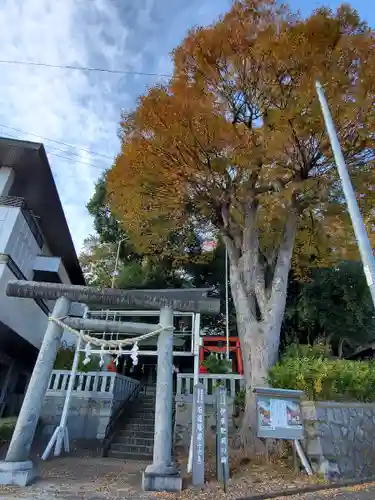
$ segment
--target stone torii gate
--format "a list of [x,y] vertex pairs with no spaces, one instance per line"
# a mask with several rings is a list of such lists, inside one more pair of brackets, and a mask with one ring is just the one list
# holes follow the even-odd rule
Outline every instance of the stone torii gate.
[[[173,352],[173,310],[209,314],[218,314],[220,309],[220,299],[207,297],[211,289],[128,290],[106,289],[91,287],[24,281],[10,281],[7,286],[6,294],[13,297],[52,300],[56,300],[51,317],[57,319],[65,318],[66,324],[80,328],[103,331],[104,322],[106,332],[123,330],[146,334],[151,325],[140,325],[121,323],[111,324],[102,320],[90,320],[67,318],[73,301],[90,305],[115,306],[126,309],[160,310],[160,321],[158,326],[163,328],[158,338],[158,351],[153,463],[143,472],[142,489],[152,491],[175,491],[181,489],[182,480],[172,461]],[[50,321],[48,325],[28,387],[5,460],[0,463],[0,484],[7,485],[13,484],[24,486],[30,483],[37,475],[36,467],[28,458],[51,374],[64,329],[61,324]]]

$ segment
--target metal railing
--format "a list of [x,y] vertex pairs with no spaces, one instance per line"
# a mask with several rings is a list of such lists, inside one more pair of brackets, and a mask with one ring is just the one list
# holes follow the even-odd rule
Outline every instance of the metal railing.
[[20,208],[27,224],[28,224],[29,228],[39,247],[39,248],[43,248],[44,242],[44,237],[37,220],[35,216],[32,211],[28,209],[27,204],[25,199],[21,197],[9,196],[0,196],[0,206],[9,206],[17,208]]
[[[206,398],[206,402],[209,403],[213,400],[215,388],[219,385],[226,385],[228,396],[228,402],[232,402],[237,394],[245,385],[244,375],[234,374],[199,374],[199,382],[203,383],[205,390]],[[184,401],[189,402],[193,400],[194,374],[178,373],[177,376],[176,397],[176,401]]]
[[[19,280],[27,280],[26,276],[22,272],[14,261],[10,255],[0,253],[0,263],[5,263],[15,277]],[[34,298],[35,303],[39,306],[44,313],[48,316],[50,312],[48,307],[44,300],[38,298]]]
[[134,388],[130,395],[126,398],[113,414],[111,417],[106,429],[102,447],[102,456],[107,457],[110,446],[116,433],[116,432],[120,418],[122,417],[126,409],[128,409],[128,404],[132,402],[138,398],[140,393],[141,388],[141,384],[139,382]]

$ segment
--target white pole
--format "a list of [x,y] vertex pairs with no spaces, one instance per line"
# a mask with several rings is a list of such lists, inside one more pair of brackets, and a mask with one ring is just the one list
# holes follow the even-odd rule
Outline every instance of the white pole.
[[[194,318],[193,333],[193,338],[194,346],[193,344],[194,361],[193,384],[194,389],[199,380],[199,370],[200,362],[199,364],[200,338],[200,313],[196,313]],[[190,443],[188,461],[187,471],[189,474],[192,470],[193,450],[193,434],[191,434],[191,439]],[[193,423],[194,414],[192,414],[192,421]],[[194,400],[192,406],[192,412],[194,405]]]
[[193,328],[194,328],[193,332],[194,352],[194,375],[193,379],[194,381],[194,385],[196,385],[199,381],[199,369],[200,361],[199,356],[200,352],[200,313],[196,313],[195,315]]
[[[71,397],[73,390],[78,366],[81,343],[81,336],[79,336],[77,340],[74,357],[72,365],[70,377],[61,417],[59,426],[55,430],[42,456],[42,460],[47,460],[51,452],[54,445],[55,445],[55,449],[54,456],[59,456],[61,452],[62,444],[64,444],[64,450],[69,454],[69,438],[67,425],[67,421]],[[83,318],[86,319],[88,311],[87,305],[84,310]]]
[[294,442],[296,450],[305,469],[308,475],[310,476],[314,475],[310,464],[302,447],[299,441],[300,440],[295,439]]
[[372,297],[373,303],[375,307],[375,261],[371,245],[358,205],[353,187],[349,175],[346,164],[335,128],[323,88],[317,80],[316,87],[324,118],[327,130],[330,140],[335,160],[342,185],[343,190],[357,241],[368,286]]
[[111,288],[115,288],[114,287],[116,276],[117,270],[119,258],[121,245],[125,238],[124,238],[120,240],[118,244],[116,257],[114,270],[112,278]]
[[226,321],[226,359],[229,360],[229,289],[228,284],[229,280],[228,271],[228,253],[227,246],[225,246],[225,289]]
[[[81,341],[81,337],[78,337],[77,341],[75,354],[74,357],[68,386],[66,396],[62,413],[59,427],[60,431],[57,438],[54,455],[59,456],[61,452],[62,444],[67,442],[68,444],[69,442],[67,423],[67,420],[70,404],[72,394],[74,387],[75,380],[78,366],[80,353]],[[69,449],[64,450],[68,453]]]

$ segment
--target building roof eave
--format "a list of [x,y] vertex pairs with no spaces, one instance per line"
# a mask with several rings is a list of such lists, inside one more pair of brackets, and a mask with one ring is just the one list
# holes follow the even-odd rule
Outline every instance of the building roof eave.
[[86,284],[77,256],[61,202],[49,163],[43,144],[0,137],[0,165],[12,168],[15,173],[15,180],[8,195],[13,196],[20,196],[25,199],[27,206],[37,218],[42,232],[46,239],[47,245],[53,256],[61,257],[65,268],[72,283],[79,285]]

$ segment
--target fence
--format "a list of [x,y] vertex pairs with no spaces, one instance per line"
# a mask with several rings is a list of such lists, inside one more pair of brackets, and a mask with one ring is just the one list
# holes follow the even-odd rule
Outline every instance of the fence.
[[[80,392],[80,397],[84,397],[86,392],[90,397],[111,396],[113,399],[122,401],[128,398],[139,381],[113,372],[91,372],[83,373],[81,372],[76,374],[73,390],[73,395]],[[58,395],[64,395],[67,390],[71,374],[70,370],[53,370],[49,383],[47,392],[47,396]]]
[[[207,403],[213,402],[213,394],[216,386],[222,384],[226,386],[228,395],[228,403],[232,402],[236,395],[245,385],[244,376],[236,374],[199,374],[199,381],[203,383],[205,389],[206,399],[205,397]],[[194,374],[177,373],[176,402],[191,402],[193,397],[194,378]]]

